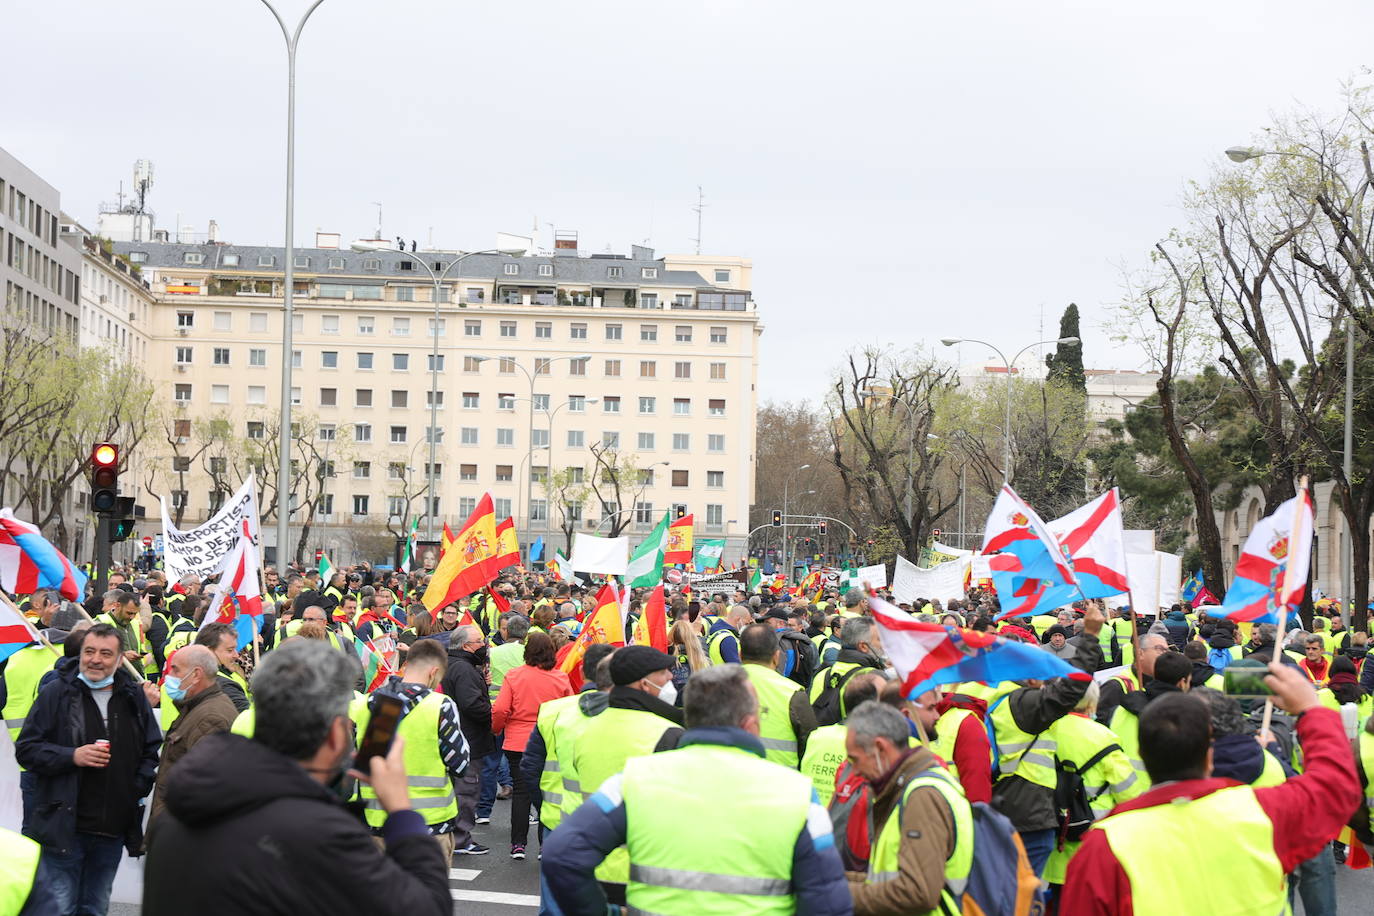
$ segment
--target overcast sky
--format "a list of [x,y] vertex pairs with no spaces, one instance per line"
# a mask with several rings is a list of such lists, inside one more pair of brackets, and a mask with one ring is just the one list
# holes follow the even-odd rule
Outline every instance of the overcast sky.
[[[1083,312],[1088,367],[1139,368],[1140,354],[1109,344],[1105,328],[1126,266],[1142,264],[1152,243],[1181,221],[1177,200],[1187,179],[1205,176],[1225,147],[1253,138],[1274,111],[1337,105],[1339,83],[1366,65],[1374,8],[1366,1],[1161,0],[1130,5],[1100,2],[697,2],[325,0],[305,29],[298,60],[297,242],[310,243],[316,228],[369,237],[384,202],[383,234],[461,248],[490,247],[497,231],[577,229],[583,250],[627,252],[633,242],[671,253],[692,251],[697,184],[706,190],[703,251],[751,256],[762,321],[761,391],[765,399],[819,398],[845,349],[868,343],[932,347],[943,336],[983,336],[1009,351],[1056,332],[1063,305],[1076,300]],[[151,205],[161,226],[219,224],[222,238],[235,242],[281,244],[286,52],[276,24],[257,0],[45,0],[4,4],[0,144],[60,189],[65,209],[90,226],[141,157],[156,163]],[[306,3],[279,0],[292,24]],[[982,352],[965,346],[961,361],[977,362]]]

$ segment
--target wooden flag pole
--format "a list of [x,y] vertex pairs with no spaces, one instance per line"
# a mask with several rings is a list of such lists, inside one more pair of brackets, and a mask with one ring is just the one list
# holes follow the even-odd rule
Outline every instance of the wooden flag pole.
[[[121,659],[124,665],[139,683],[147,681],[146,676],[127,659],[121,652]],[[89,614],[81,603],[77,602],[72,602],[82,617],[93,624],[97,623]]]
[[[1278,610],[1278,627],[1276,635],[1273,660],[1277,662],[1283,649],[1288,613],[1288,607],[1286,598],[1289,563],[1287,557],[1278,577],[1275,597],[1280,606]],[[1289,557],[1292,556],[1292,537],[1298,528],[1303,508],[1302,501],[1295,498],[1294,516],[1289,531]],[[1270,697],[1266,699],[1261,731],[1262,736],[1269,733],[1274,708],[1273,699]],[[1309,479],[1305,474],[1298,483],[1297,494],[1301,495],[1308,490]]]
[[935,749],[932,746],[928,735],[925,728],[920,720],[919,716],[913,716],[911,721],[915,724],[919,739],[924,747],[933,754]]

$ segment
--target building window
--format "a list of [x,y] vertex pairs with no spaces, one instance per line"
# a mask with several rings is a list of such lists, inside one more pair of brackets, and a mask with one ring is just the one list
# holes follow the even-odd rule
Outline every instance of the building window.
[[409,336],[410,332],[410,317],[392,317],[392,323],[391,332],[393,336]]
[[642,451],[653,451],[655,448],[655,434],[651,432],[639,432],[637,436],[637,448]]
[[353,464],[353,477],[356,479],[370,479],[370,474],[371,462],[367,461],[355,461]]
[[718,489],[724,487],[724,471],[707,471],[706,478],[706,484],[708,488]]
[[658,338],[657,329],[657,325],[640,325],[640,338],[641,342],[656,342]]
[[303,355],[301,350],[292,350],[292,369],[300,369],[303,365]]
[[691,363],[687,361],[679,361],[674,363],[674,377],[677,379],[691,379]]
[[551,404],[551,396],[548,394],[541,394],[535,393],[532,398],[532,409],[536,411],[549,411]]
[[480,304],[484,302],[485,298],[485,293],[484,289],[470,287],[465,289],[465,301],[472,304]]
[[566,440],[568,448],[580,448],[584,447],[585,441],[585,436],[583,431],[577,430],[569,430],[567,433],[567,438]]
[[623,268],[619,266],[608,266],[607,271],[606,278],[613,279],[621,278],[623,274]]
[[404,353],[393,353],[393,371],[408,371],[408,354]]
[[549,435],[549,430],[536,428],[532,430],[531,447],[536,448],[548,447],[550,442]]
[[711,344],[723,344],[727,343],[727,329],[724,327],[718,327],[712,326],[709,332],[709,339]]
[[172,471],[180,473],[185,472],[189,472],[191,468],[191,459],[187,456],[173,456]]
[[577,340],[583,340],[587,339],[588,326],[584,323],[574,323],[570,325],[570,339]]
[[357,318],[357,333],[360,335],[372,335],[375,331],[375,317],[369,316],[361,316]]
[[509,498],[495,498],[493,502],[493,506],[496,517],[501,518],[511,517],[512,511],[512,500]]
[[442,318],[437,319],[429,318],[427,321],[427,331],[429,336],[444,336],[446,332],[446,319]]
[[642,309],[655,309],[659,308],[657,293],[641,293],[638,306]]
[[709,376],[711,380],[726,380],[726,363],[720,362],[713,362],[709,364]]
[[729,283],[731,275],[729,269],[717,269],[714,271],[715,283]]
[[479,444],[479,431],[477,427],[460,427],[460,444],[468,446],[474,446]]
[[463,371],[469,373],[476,373],[480,371],[481,360],[477,357],[471,356],[464,356]]
[[460,464],[460,471],[459,480],[466,482],[476,481],[477,477],[477,464]]
[[338,366],[338,351],[321,351],[321,367],[327,369],[336,369]]
[[197,252],[186,252],[183,256],[183,263],[187,265],[199,265],[204,263],[204,254]]
[[229,348],[215,347],[212,352],[212,359],[213,365],[220,366],[226,366],[230,365],[230,353]]
[[639,375],[641,379],[651,379],[656,377],[656,361],[648,360],[640,361]]
[[691,412],[691,398],[674,398],[673,403],[673,412],[675,416],[690,416]]
[[178,311],[176,314],[176,326],[179,328],[194,328],[194,313],[187,311]]
[[426,399],[426,409],[442,409],[444,406],[444,390],[431,390],[425,391]]
[[656,411],[656,397],[647,397],[641,396],[639,399],[639,413],[642,415],[653,415]]
[[582,395],[569,395],[567,401],[567,409],[573,413],[580,413],[585,412],[586,406],[586,397]]
[[498,374],[514,374],[516,371],[516,361],[514,357],[510,356],[503,356],[498,359]]
[[250,332],[261,333],[267,332],[268,328],[268,317],[267,313],[254,312],[249,314]]
[[536,376],[541,375],[546,375],[550,373],[551,362],[551,358],[536,358],[534,362],[534,373]]
[[471,515],[476,507],[476,497],[459,497],[459,516],[465,518]]
[[710,434],[708,437],[708,443],[707,448],[708,452],[717,453],[723,453],[725,450],[725,436],[722,434]]
[[192,385],[188,383],[178,383],[174,385],[174,400],[179,403],[189,403],[192,399]]
[[498,397],[497,406],[499,410],[513,410],[515,406],[515,397],[513,393],[498,393]]
[[552,339],[552,322],[536,322],[535,327],[535,339]]
[[388,515],[394,521],[401,521],[406,512],[406,501],[404,497],[398,496],[390,496],[388,499]]
[[353,505],[352,514],[355,516],[366,516],[368,513],[369,496],[365,495],[353,495],[352,500]]
[[336,315],[321,315],[321,333],[329,335],[338,335],[340,328],[340,316]]
[[496,482],[511,482],[513,479],[513,465],[501,465],[496,465],[495,478]]
[[213,312],[213,326],[215,331],[223,331],[227,332],[232,330],[232,313],[220,311]]
[[353,427],[353,432],[354,441],[358,443],[370,443],[372,440],[372,432],[370,424],[362,423],[356,423]]
[[396,286],[394,288],[396,301],[405,302],[411,302],[415,301],[415,288],[410,286]]
[[425,426],[425,436],[424,441],[428,444],[440,444],[443,440],[444,429],[430,426]]
[[333,270],[341,270],[345,268],[345,259],[341,257],[329,257],[327,263],[328,269]]
[[645,267],[641,269],[641,279],[656,279],[658,274],[657,268]]
[[462,405],[463,409],[480,409],[480,395],[476,392],[464,392],[462,395]]
[[590,360],[584,359],[576,359],[569,362],[569,376],[585,376],[587,373],[587,365]]
[[620,445],[620,440],[619,433],[615,431],[604,431],[602,435],[602,443],[605,448],[610,449],[619,449]]
[[246,435],[248,439],[255,440],[261,440],[265,438],[265,424],[261,421],[248,421],[246,425]]
[[464,333],[466,337],[481,337],[481,321],[469,319],[464,321]]
[[507,263],[503,265],[503,271],[506,276],[515,276],[519,274],[519,265],[515,263]]
[[622,341],[623,326],[619,324],[607,324],[605,327],[605,339],[608,341]]
[[364,408],[369,408],[373,406],[373,391],[370,389],[355,389],[355,407]]
[[188,346],[179,346],[175,348],[175,362],[179,365],[187,365],[193,362],[193,348]]
[[388,480],[405,480],[407,468],[404,462],[388,462]]
[[684,309],[691,308],[692,302],[692,298],[690,294],[676,294],[674,298],[674,309]]
[[570,466],[565,469],[569,483],[575,485],[580,485],[584,483],[585,478],[584,469],[578,466]]
[[391,390],[390,404],[393,409],[403,409],[408,407],[408,390]]
[[503,338],[515,338],[517,335],[517,323],[514,321],[501,321],[499,325],[499,336]]
[[725,399],[708,399],[708,416],[724,416],[726,412],[725,403]]
[[618,359],[610,359],[605,361],[604,368],[605,377],[612,378],[618,378],[621,374],[621,361]]
[[337,388],[320,388],[320,406],[325,407],[333,407],[337,406]]
[[329,442],[336,441],[336,428],[334,424],[322,424],[318,427],[317,434],[318,441]]
[[691,326],[675,326],[675,341],[681,343],[690,343],[693,338],[693,330]]
[[266,367],[266,349],[262,348],[251,348],[249,351],[249,367]]
[[677,488],[684,488],[689,486],[689,471],[674,469],[671,473],[671,486]]
[[[358,370],[371,371],[374,367],[374,353],[365,351],[356,353],[356,367]],[[325,355],[334,357],[332,363],[328,360],[325,361],[325,368],[334,368],[337,364],[337,354],[329,353]]]
[[379,271],[381,267],[381,262],[379,258],[365,258],[362,262],[362,269],[365,271]]
[[300,387],[293,386],[290,390],[290,401],[293,406],[300,406],[302,402],[302,393]]
[[265,386],[250,385],[247,389],[247,395],[246,402],[250,405],[265,405],[266,401],[266,390]]
[[621,406],[621,398],[618,396],[607,396],[602,398],[603,413],[610,414],[619,414]]
[[718,528],[724,525],[723,516],[723,506],[719,504],[707,504],[705,524],[711,528]]
[[402,425],[394,425],[390,427],[390,442],[393,444],[404,444],[407,440],[407,427]]
[[690,434],[686,433],[674,433],[672,439],[672,450],[675,452],[686,452],[690,451]]
[[532,499],[530,503],[529,521],[547,521],[547,501],[543,499]]

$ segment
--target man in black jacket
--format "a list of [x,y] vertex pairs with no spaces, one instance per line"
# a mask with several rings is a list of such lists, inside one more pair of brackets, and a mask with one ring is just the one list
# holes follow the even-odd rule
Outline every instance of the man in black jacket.
[[[469,747],[470,761],[479,762],[496,749],[491,729],[491,704],[488,692],[488,678],[485,670],[488,650],[481,632],[476,626],[466,625],[454,629],[449,640],[449,658],[447,671],[442,681],[442,690],[458,707],[461,729]],[[459,813],[453,829],[456,854],[483,854],[489,850],[472,839],[471,830],[476,822],[476,809],[480,791],[481,766],[470,765],[461,777],[453,780],[458,801]]]
[[115,874],[126,848],[131,855],[142,854],[142,802],[152,788],[162,736],[143,689],[122,664],[120,632],[107,624],[96,624],[83,633],[78,657],[61,659],[38,694],[15,744],[18,764],[35,774],[33,805],[26,833],[44,847],[39,880],[51,887],[62,913],[105,913]]
[[381,830],[387,850],[380,852],[363,823],[342,804],[353,788],[346,772],[354,756],[353,732],[348,714],[358,663],[320,641],[296,640],[266,655],[254,676],[255,730],[251,739],[225,732],[205,737],[180,760],[166,784],[166,809],[151,840],[144,882],[143,916],[180,916],[192,913],[237,913],[334,916],[341,913],[403,913],[407,916],[449,916],[452,912],[448,865],[419,813],[411,808],[403,759],[405,742],[396,740],[385,758],[371,758],[368,780],[388,816]]

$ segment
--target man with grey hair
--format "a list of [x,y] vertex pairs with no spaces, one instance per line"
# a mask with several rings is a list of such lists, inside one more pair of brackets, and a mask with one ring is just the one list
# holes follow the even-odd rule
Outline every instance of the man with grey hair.
[[348,713],[359,664],[317,640],[294,640],[266,655],[254,675],[255,729],[252,739],[229,733],[208,735],[192,749],[166,781],[165,809],[148,850],[142,911],[147,916],[208,912],[263,912],[264,895],[270,895],[273,912],[324,915],[348,912],[403,912],[410,916],[450,916],[453,907],[448,881],[448,863],[410,802],[402,739],[394,741],[385,757],[372,757],[366,777],[388,817],[382,830],[387,850],[380,851],[363,825],[342,806],[352,791],[348,771],[354,756],[353,728]]
[[844,609],[840,612],[842,616],[849,618],[869,615],[869,604],[867,596],[863,589],[855,587],[848,590],[843,597]]
[[1152,632],[1138,636],[1138,647],[1131,667],[1102,681],[1098,706],[1097,721],[1108,726],[1116,709],[1129,694],[1142,691],[1147,680],[1153,676],[1155,662],[1170,646],[1166,635]]
[[846,752],[849,763],[871,784],[870,821],[875,827],[867,875],[848,879],[856,914],[947,912],[959,912],[959,887],[947,887],[947,875],[952,882],[966,878],[972,853],[973,813],[958,784],[926,745],[910,748],[908,720],[894,708],[875,700],[860,704],[847,718]]
[[179,714],[172,723],[164,738],[149,819],[150,830],[163,809],[166,783],[176,765],[200,740],[211,734],[229,731],[239,711],[220,686],[218,675],[219,661],[212,650],[203,645],[192,644],[176,652],[168,663],[168,672],[163,685],[171,702],[175,703]]
[[[629,911],[665,913],[777,911],[836,916],[853,912],[826,811],[815,801],[810,779],[793,770],[768,761],[758,737],[758,701],[752,685],[741,665],[718,665],[692,674],[683,693],[686,728],[677,750],[629,758],[622,773],[611,776],[544,841],[550,855],[542,859],[543,886],[566,916],[599,916],[607,912],[607,898],[596,878],[595,869],[616,847],[627,847],[632,878],[625,891]],[[732,794],[728,817],[715,819],[709,829],[682,830],[681,812],[706,809],[720,801],[717,783],[749,788]],[[712,773],[712,781],[702,781],[701,773]],[[660,841],[670,831],[672,842]]]
[[841,646],[833,664],[823,667],[812,680],[808,696],[814,710],[819,725],[833,725],[845,718],[847,711],[844,700],[844,688],[849,679],[863,670],[885,670],[887,662],[882,653],[880,635],[872,617],[845,617],[840,633]]

